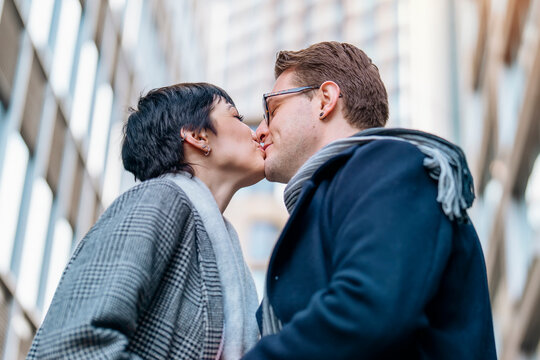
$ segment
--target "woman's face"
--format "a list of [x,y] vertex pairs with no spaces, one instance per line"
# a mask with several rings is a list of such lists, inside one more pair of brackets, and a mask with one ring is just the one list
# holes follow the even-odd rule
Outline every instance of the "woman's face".
[[264,177],[264,166],[265,152],[258,142],[255,134],[246,124],[242,122],[242,118],[235,107],[221,98],[214,103],[214,107],[210,114],[210,118],[216,130],[217,135],[210,131],[208,133],[208,138],[211,149],[210,157],[214,165],[232,174],[236,172],[239,176],[239,185],[243,187],[251,185],[263,179]]

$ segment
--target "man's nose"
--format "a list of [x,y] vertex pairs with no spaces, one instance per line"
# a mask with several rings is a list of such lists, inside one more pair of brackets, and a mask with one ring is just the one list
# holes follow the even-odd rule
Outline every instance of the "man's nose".
[[256,130],[256,134],[258,141],[262,143],[268,135],[268,128],[266,123],[263,119]]

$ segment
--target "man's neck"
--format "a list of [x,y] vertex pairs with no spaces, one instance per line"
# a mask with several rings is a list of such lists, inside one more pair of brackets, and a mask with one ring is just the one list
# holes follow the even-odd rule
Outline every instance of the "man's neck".
[[351,126],[346,119],[342,118],[340,119],[333,119],[333,121],[323,126],[319,144],[318,150],[332,142],[337,140],[349,137],[364,129],[359,128]]

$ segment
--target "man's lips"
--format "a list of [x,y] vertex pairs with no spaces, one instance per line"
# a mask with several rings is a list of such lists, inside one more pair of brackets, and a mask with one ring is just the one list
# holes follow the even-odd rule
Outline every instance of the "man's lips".
[[269,143],[271,144],[266,144],[266,142],[263,146],[263,150],[267,151],[265,150],[271,145],[273,144]]

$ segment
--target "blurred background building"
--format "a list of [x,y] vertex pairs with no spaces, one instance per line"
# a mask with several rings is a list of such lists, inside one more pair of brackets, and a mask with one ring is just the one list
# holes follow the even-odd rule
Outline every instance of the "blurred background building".
[[135,105],[140,92],[173,82],[204,79],[205,69],[199,65],[207,58],[204,33],[205,27],[195,1],[91,0],[1,0],[0,5],[0,183],[0,272],[1,276],[0,303],[0,349],[5,359],[24,358],[36,328],[44,315],[64,267],[76,242],[81,239],[103,210],[119,193],[133,184],[133,178],[123,171],[119,155],[122,124],[126,117],[128,106]]
[[[477,200],[471,212],[485,252],[493,309],[498,351],[500,359],[540,359],[540,160],[540,0],[98,0],[0,0],[0,355],[5,359],[24,358],[73,248],[108,205],[120,193],[134,184],[133,177],[123,170],[119,155],[122,124],[140,94],[153,88],[181,81],[209,81],[224,87],[235,100],[240,111],[255,130],[261,119],[261,94],[272,90],[275,53],[281,49],[299,49],[322,40],[347,41],[365,50],[379,68],[389,94],[391,115],[389,126],[409,127],[431,131],[463,146],[476,181]],[[283,185],[263,181],[236,194],[225,214],[235,225],[261,294],[269,254],[287,217],[282,198]]]

